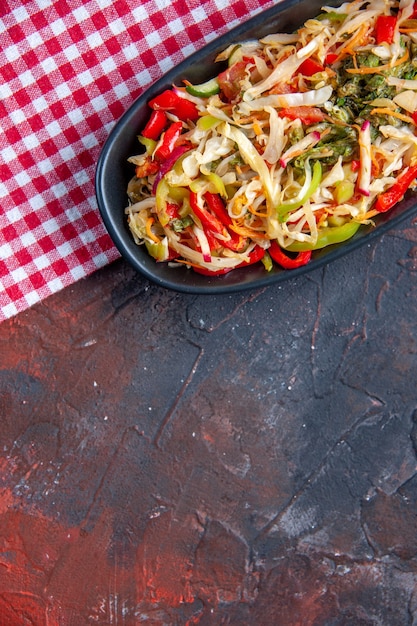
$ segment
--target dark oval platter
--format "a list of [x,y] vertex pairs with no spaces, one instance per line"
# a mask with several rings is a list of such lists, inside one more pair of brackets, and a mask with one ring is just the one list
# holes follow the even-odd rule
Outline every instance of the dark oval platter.
[[[219,64],[214,62],[216,55],[232,43],[252,39],[258,39],[268,34],[278,32],[292,32],[308,19],[318,14],[324,3],[320,0],[285,0],[277,5],[256,15],[205,46],[171,70],[148,89],[137,99],[115,125],[102,149],[98,162],[95,181],[98,206],[101,216],[110,236],[121,255],[137,270],[150,280],[161,286],[181,292],[200,294],[220,294],[269,286],[311,271],[345,255],[384,233],[415,213],[417,208],[416,196],[410,193],[390,211],[377,217],[373,227],[362,227],[356,235],[347,242],[315,252],[309,264],[293,270],[286,270],[276,267],[268,273],[261,263],[236,270],[222,276],[210,277],[200,275],[184,267],[173,267],[166,263],[157,263],[147,252],[144,246],[135,244],[128,227],[125,212],[127,204],[127,184],[133,174],[132,166],[127,161],[128,157],[139,152],[137,137],[149,117],[148,101],[159,93],[175,84],[180,85],[185,78],[196,85],[219,73]],[[340,3],[325,3],[335,6]]]

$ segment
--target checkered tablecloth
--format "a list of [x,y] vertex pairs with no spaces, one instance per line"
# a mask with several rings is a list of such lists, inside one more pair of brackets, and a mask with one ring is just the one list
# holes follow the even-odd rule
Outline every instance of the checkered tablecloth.
[[0,321],[11,317],[117,258],[118,254],[103,225],[96,205],[94,186],[95,167],[100,150],[116,120],[147,87],[172,67],[214,38],[243,20],[274,4],[273,0],[109,0],[1,0],[0,5],[0,168]]

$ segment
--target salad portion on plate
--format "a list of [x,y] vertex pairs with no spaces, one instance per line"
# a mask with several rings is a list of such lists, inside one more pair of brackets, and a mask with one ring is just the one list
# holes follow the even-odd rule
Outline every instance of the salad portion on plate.
[[186,266],[199,274],[220,275],[254,263],[262,263],[267,273],[276,265],[288,270],[308,264],[315,250],[347,241],[363,226],[371,226],[375,217],[392,209],[417,182],[417,9],[411,1],[355,0],[337,7],[325,6],[315,18],[309,19],[295,32],[271,34],[260,39],[230,45],[216,57],[220,72],[198,85],[186,81],[163,91],[148,102],[149,117],[138,138],[140,149],[128,159],[135,169],[127,190],[129,204],[126,211],[130,232],[138,245],[144,245],[155,261]]

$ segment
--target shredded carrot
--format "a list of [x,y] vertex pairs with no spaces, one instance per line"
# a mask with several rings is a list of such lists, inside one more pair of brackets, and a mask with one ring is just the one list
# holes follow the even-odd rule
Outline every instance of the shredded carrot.
[[381,155],[376,154],[375,146],[371,146],[371,150],[372,172],[372,176],[376,178],[377,177],[378,177],[382,169],[382,165],[383,159],[381,159]]
[[266,219],[268,216],[267,212],[264,212],[258,211],[255,209],[251,205],[248,207],[248,211],[252,214],[262,219]]
[[[372,209],[365,213],[365,215],[361,216],[360,221],[363,222],[370,219],[375,216],[379,214],[379,213],[376,209]],[[359,221],[359,218],[358,219]]]
[[[248,226],[246,223],[246,215],[242,216],[233,220],[233,224],[246,228],[250,228],[254,231],[260,230],[264,230],[265,226],[262,220],[262,218],[257,220],[251,220],[251,224]],[[249,213],[251,209],[251,205],[249,205]]]
[[389,115],[393,117],[397,118],[406,123],[410,124],[414,123],[411,117],[400,113],[391,109],[387,107],[378,108],[378,107],[371,111],[371,114],[378,114]]
[[268,122],[268,119],[262,111],[256,111],[258,112],[252,114],[245,117],[241,117],[239,122],[243,125],[253,123],[263,124]]
[[368,24],[364,23],[353,37],[347,41],[347,43],[339,49],[337,58],[334,62],[338,62],[345,58],[348,54],[354,56],[354,51],[358,46],[362,44],[368,29]]
[[332,78],[336,76],[337,75],[335,71],[328,67],[326,67],[325,70],[325,72],[329,78]]
[[401,58],[397,59],[394,63],[385,64],[377,67],[361,67],[356,69],[354,68],[350,68],[346,69],[346,72],[354,74],[373,74],[378,73],[389,70],[395,67],[404,63],[408,60],[409,56],[408,49],[405,53]]
[[151,228],[155,220],[152,216],[147,219],[146,226],[146,232],[149,238],[153,240],[155,243],[159,243],[162,241],[153,233]]
[[236,165],[236,169],[239,174],[241,174],[250,170],[250,166],[246,164],[242,165]]
[[229,228],[238,234],[244,237],[256,238],[261,239],[269,239],[265,232],[257,231],[245,226],[239,226],[236,224],[232,224]]
[[202,267],[199,265],[190,261],[178,258],[176,258],[175,261],[175,263],[180,263],[186,265],[186,266],[195,267],[199,269]]
[[417,20],[412,18],[410,18],[406,20],[399,26],[399,32],[404,34],[416,32],[417,30]]
[[254,122],[253,125],[253,129],[257,137],[258,136],[262,134],[262,129],[259,123],[258,122]]

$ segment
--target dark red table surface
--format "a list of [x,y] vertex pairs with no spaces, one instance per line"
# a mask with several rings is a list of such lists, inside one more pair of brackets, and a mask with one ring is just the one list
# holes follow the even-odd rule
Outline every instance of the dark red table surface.
[[119,260],[0,325],[1,395],[0,626],[168,625],[341,626],[410,626],[417,623],[417,467],[416,463],[417,281],[417,220],[409,220],[379,239],[324,268],[276,287],[216,297],[179,294],[151,284]]

